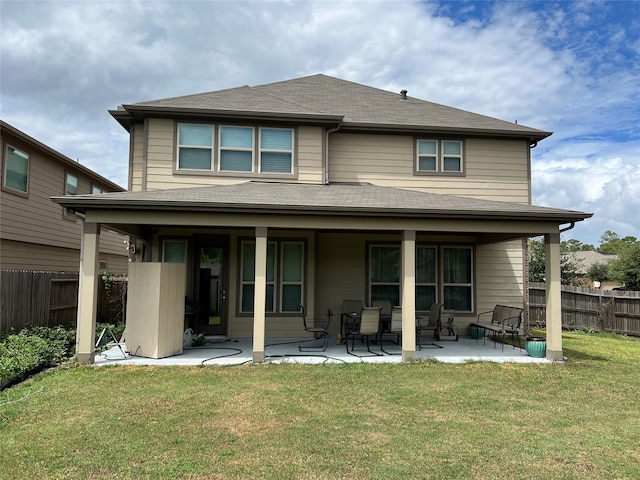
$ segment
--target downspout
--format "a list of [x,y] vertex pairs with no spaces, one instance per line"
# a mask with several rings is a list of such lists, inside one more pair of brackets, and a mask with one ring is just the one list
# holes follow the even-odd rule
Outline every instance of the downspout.
[[324,162],[324,175],[323,184],[329,184],[329,134],[337,132],[340,128],[340,124],[336,124],[338,125],[334,128],[328,129],[325,132],[325,142],[324,157],[325,155]]

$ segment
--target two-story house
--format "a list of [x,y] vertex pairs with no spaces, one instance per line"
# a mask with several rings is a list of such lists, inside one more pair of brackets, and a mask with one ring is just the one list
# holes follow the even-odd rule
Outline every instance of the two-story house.
[[[60,153],[5,122],[0,120],[0,133],[2,152],[2,183],[0,193],[0,269],[5,270],[53,271],[79,272],[82,227],[81,220],[76,215],[51,201],[51,196],[98,194],[106,192],[123,192],[123,188],[79,163]],[[127,236],[105,231],[98,257],[100,270],[117,273],[126,273],[128,268]]]
[[[343,300],[388,300],[403,307],[402,358],[415,358],[415,317],[436,301],[455,311],[456,323],[463,327],[474,321],[477,313],[501,304],[524,306],[526,297],[526,238],[545,234],[547,250],[547,357],[562,359],[559,248],[561,230],[591,216],[587,213],[531,206],[530,151],[551,133],[409,97],[406,91],[394,93],[319,74],[281,82],[124,105],[109,113],[130,133],[129,192],[56,198],[56,202],[85,215],[83,275],[79,321],[79,361],[92,362],[93,350],[96,254],[100,239],[100,226],[114,226],[136,238],[136,262],[132,270],[146,263],[159,266],[155,273],[146,272],[129,286],[150,285],[149,275],[164,277],[156,294],[145,293],[150,307],[166,302],[178,317],[186,299],[198,312],[192,326],[204,333],[253,338],[253,359],[260,362],[264,357],[265,337],[300,337],[305,334],[298,312],[300,304],[317,317],[331,310],[339,317]],[[180,336],[183,325],[181,318],[170,336]],[[138,320],[128,315],[128,334]],[[180,337],[175,342],[176,354],[181,348]],[[167,303],[167,291],[177,299]]]

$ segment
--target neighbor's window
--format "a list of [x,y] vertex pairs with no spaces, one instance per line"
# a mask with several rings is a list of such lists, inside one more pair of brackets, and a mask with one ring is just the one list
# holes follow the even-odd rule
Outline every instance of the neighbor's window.
[[101,188],[94,186],[92,186],[92,194],[99,194],[103,193],[103,190]]
[[260,128],[260,172],[277,173],[292,173],[293,161],[293,130],[289,129]]
[[219,149],[220,161],[220,171],[252,172],[254,159],[253,145],[254,129],[251,127],[240,127],[220,126],[220,145]]
[[416,171],[428,173],[464,173],[463,141],[450,140],[427,140],[419,139],[416,144]]
[[[270,241],[267,245],[266,306],[266,312],[273,313],[289,313],[298,312],[301,304],[304,287],[304,242],[298,241]],[[255,275],[255,241],[246,240],[241,243],[241,283],[239,304],[241,313],[252,313],[254,309]]]
[[442,248],[443,290],[443,302],[446,309],[452,309],[458,311],[473,311],[472,292],[472,280],[473,276],[472,265],[472,247],[447,247]]
[[187,256],[187,240],[163,240],[163,251],[162,249],[163,256],[162,261],[168,263],[185,263]]
[[78,177],[74,175],[67,173],[66,176],[65,191],[65,195],[77,195],[78,193]]
[[3,174],[4,180],[4,186],[27,194],[28,188],[29,155],[28,154],[10,146],[7,146],[5,155],[4,170]]
[[214,130],[212,125],[178,124],[178,150],[177,159],[178,169],[193,170],[212,170],[213,160],[213,148]]

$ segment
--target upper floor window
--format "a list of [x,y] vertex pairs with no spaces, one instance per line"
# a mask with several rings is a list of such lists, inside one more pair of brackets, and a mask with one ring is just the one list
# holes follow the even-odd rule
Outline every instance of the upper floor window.
[[92,186],[92,194],[99,194],[103,193],[103,190],[100,188],[96,186]]
[[292,173],[293,143],[293,132],[289,129],[260,128],[260,172],[285,173]]
[[177,170],[198,170],[211,172],[253,174],[273,174],[290,175],[294,173],[294,130],[287,128],[276,128],[222,125],[217,127],[213,125],[178,124],[177,137]]
[[222,126],[220,129],[220,171],[228,171],[253,172],[254,156],[253,139],[255,130],[251,127],[236,127]]
[[68,173],[66,174],[65,195],[77,195],[78,193],[78,177],[74,175]]
[[214,136],[213,127],[208,125],[202,125],[180,124],[178,127],[178,159],[177,161],[179,169],[199,170],[211,170],[213,163],[213,142]]
[[418,139],[416,146],[416,172],[421,173],[464,174],[464,164],[463,141],[452,140]]
[[28,191],[29,155],[26,153],[10,146],[7,146],[6,150],[3,175],[4,186],[25,193],[29,192]]

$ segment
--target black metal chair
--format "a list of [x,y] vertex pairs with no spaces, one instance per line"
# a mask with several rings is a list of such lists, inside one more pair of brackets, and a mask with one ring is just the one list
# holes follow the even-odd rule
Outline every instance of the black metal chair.
[[[299,308],[302,315],[305,332],[306,331],[313,334],[315,339],[320,341],[320,345],[313,345],[307,346],[299,345],[299,351],[303,352],[308,351],[308,352],[317,351],[325,351],[328,345],[329,337],[328,327],[329,329],[330,316],[325,320],[309,320],[306,316],[304,307],[300,304]],[[313,339],[308,341],[314,341]]]
[[430,306],[430,312],[426,323],[421,323],[425,320],[422,316],[417,318],[416,331],[417,338],[416,343],[420,350],[424,346],[433,346],[439,348],[443,348],[443,347],[435,343],[422,344],[420,340],[423,332],[433,331],[433,340],[438,341],[439,339],[440,331],[442,327],[442,322],[443,304],[435,303]]
[[395,306],[391,308],[390,316],[390,320],[386,328],[381,329],[380,336],[380,342],[381,350],[385,353],[391,355],[396,355],[401,353],[391,353],[385,350],[384,349],[383,339],[384,335],[393,335],[396,337],[396,341],[391,341],[396,345],[400,345],[400,340],[402,332],[402,308],[399,306]]

